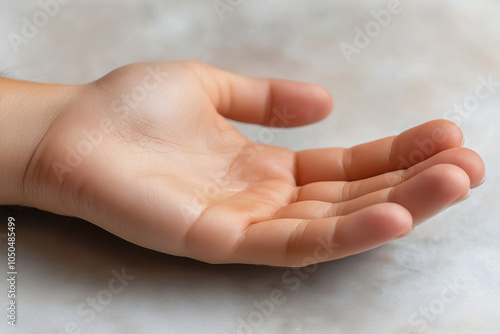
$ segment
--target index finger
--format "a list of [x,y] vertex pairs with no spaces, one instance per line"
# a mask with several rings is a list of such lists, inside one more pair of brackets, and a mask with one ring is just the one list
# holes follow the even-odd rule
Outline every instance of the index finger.
[[447,120],[434,120],[412,128],[396,136],[388,137],[346,149],[342,148],[315,149],[296,152],[296,179],[298,186],[313,182],[328,181],[350,181],[362,179],[400,169],[406,169],[444,150],[460,146],[463,141],[463,135],[459,127]]

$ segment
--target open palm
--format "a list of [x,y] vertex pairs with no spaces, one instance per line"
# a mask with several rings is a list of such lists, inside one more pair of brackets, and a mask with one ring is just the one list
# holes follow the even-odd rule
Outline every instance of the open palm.
[[335,259],[364,251],[411,232],[413,226],[467,196],[470,188],[478,185],[484,177],[484,165],[477,153],[461,147],[462,133],[453,123],[442,120],[432,121],[398,135],[347,149],[336,148],[296,152],[283,148],[255,143],[238,132],[225,118],[277,127],[299,126],[320,120],[329,113],[332,103],[329,93],[320,87],[295,82],[249,78],[229,73],[196,62],[129,64],[95,82],[75,87],[77,97],[60,112],[44,138],[26,182],[38,182],[36,195],[32,196],[32,205],[53,212],[81,217],[131,242],[166,253],[190,257],[213,263],[230,262],[298,266]]

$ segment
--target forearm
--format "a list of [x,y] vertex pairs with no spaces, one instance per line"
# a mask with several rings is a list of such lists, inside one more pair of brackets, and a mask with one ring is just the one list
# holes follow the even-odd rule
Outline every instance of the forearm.
[[0,205],[13,204],[25,204],[25,192],[23,181],[26,172],[40,142],[61,110],[69,101],[73,91],[70,86],[35,83],[4,78],[0,78]]

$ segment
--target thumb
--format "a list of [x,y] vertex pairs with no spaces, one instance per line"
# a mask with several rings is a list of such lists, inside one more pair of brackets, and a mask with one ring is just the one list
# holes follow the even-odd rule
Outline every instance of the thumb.
[[330,94],[325,88],[315,85],[285,80],[253,78],[235,74],[218,69],[203,63],[190,62],[190,66],[197,72],[208,95],[217,111],[222,115],[233,120],[276,127],[291,127],[304,125],[316,122],[326,117],[330,112],[333,106],[333,100]]

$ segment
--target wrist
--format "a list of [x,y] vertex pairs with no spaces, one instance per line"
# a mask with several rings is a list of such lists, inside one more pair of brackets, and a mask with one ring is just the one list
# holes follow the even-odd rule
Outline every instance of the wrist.
[[0,205],[29,205],[28,196],[24,178],[33,159],[36,155],[37,148],[46,134],[51,125],[64,107],[72,98],[75,86],[37,83],[0,78]]

